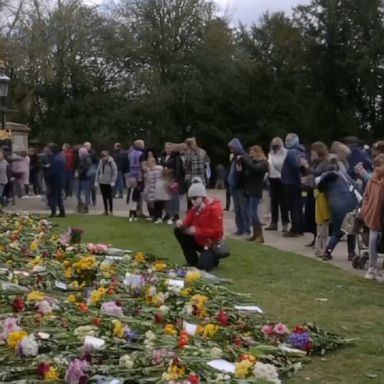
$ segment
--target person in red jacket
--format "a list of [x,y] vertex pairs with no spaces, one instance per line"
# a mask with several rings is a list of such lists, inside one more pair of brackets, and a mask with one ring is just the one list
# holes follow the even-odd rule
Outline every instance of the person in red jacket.
[[194,178],[188,192],[188,198],[192,201],[192,206],[183,222],[181,219],[176,222],[175,235],[180,245],[186,259],[188,266],[192,266],[205,271],[211,270],[219,264],[219,259],[212,248],[219,243],[223,238],[224,234],[223,227],[223,209],[219,200],[208,198],[206,189],[201,179]]

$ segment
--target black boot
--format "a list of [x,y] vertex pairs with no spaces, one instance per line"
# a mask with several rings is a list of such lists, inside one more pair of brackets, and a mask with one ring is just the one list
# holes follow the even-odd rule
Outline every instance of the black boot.
[[255,241],[258,234],[258,230],[256,225],[254,225],[252,226],[253,230],[253,235],[252,233],[251,237],[248,238],[247,241]]

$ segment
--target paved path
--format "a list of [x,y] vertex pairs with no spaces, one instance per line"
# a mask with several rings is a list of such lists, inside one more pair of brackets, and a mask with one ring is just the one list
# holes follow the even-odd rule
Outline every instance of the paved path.
[[[305,245],[311,241],[312,236],[306,235],[300,238],[290,239],[284,238],[281,232],[265,232],[266,244],[271,246],[280,250],[292,252],[308,257],[322,261],[314,257],[313,248],[306,248]],[[50,214],[41,198],[32,197],[28,198],[17,199],[16,206],[7,210],[14,211],[18,210],[46,214]],[[329,263],[352,273],[356,275],[363,276],[365,272],[360,270],[353,269],[351,263],[347,261],[347,253],[346,242],[341,242],[336,249],[334,253],[334,260]],[[127,208],[124,199],[114,199],[114,210],[116,216],[127,216]],[[235,231],[234,218],[233,212],[226,213],[225,222],[225,231],[228,236]],[[269,202],[266,194],[263,203],[260,207],[260,214],[266,223],[268,223],[267,215]],[[76,213],[76,198],[67,199],[65,203],[68,214]],[[98,197],[98,203],[96,207],[90,210],[90,214],[102,214],[103,210],[99,195]],[[214,197],[219,198],[222,202],[226,199],[223,191],[213,190],[208,193]],[[184,200],[182,206],[182,211],[186,211],[186,203]]]

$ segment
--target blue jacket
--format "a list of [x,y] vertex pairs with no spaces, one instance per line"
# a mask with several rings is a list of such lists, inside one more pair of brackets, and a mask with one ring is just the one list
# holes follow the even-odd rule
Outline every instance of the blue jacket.
[[373,167],[372,161],[368,153],[362,148],[358,145],[352,145],[354,146],[350,146],[351,152],[350,156],[348,158],[348,162],[350,166],[348,171],[349,175],[352,179],[356,180],[358,177],[356,174],[354,169],[357,164],[362,163],[363,167],[367,171],[372,173]]
[[236,169],[236,164],[237,160],[236,157],[239,156],[248,157],[248,156],[241,143],[239,139],[235,138],[234,139],[230,141],[228,145],[232,148],[234,156],[234,158],[231,164],[227,180],[230,187],[234,189],[240,189],[242,186],[242,172],[238,172]]
[[287,155],[283,165],[282,172],[282,183],[285,185],[294,185],[301,186],[301,172],[300,159],[305,159],[306,157],[305,149],[302,145],[298,144],[292,148],[288,149]]
[[48,165],[46,180],[49,185],[59,187],[64,187],[65,183],[65,172],[66,164],[65,159],[62,153],[58,153],[50,157],[49,162],[49,167]]

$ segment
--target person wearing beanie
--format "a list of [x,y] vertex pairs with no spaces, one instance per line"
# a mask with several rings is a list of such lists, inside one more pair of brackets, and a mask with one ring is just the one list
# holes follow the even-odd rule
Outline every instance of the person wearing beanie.
[[175,235],[184,254],[188,266],[192,266],[202,270],[210,271],[219,264],[219,258],[214,250],[215,246],[223,240],[224,233],[223,228],[223,208],[218,200],[209,198],[203,182],[200,178],[194,178],[188,192],[188,197],[191,201],[192,207],[189,211],[184,221],[180,220],[176,221]]

